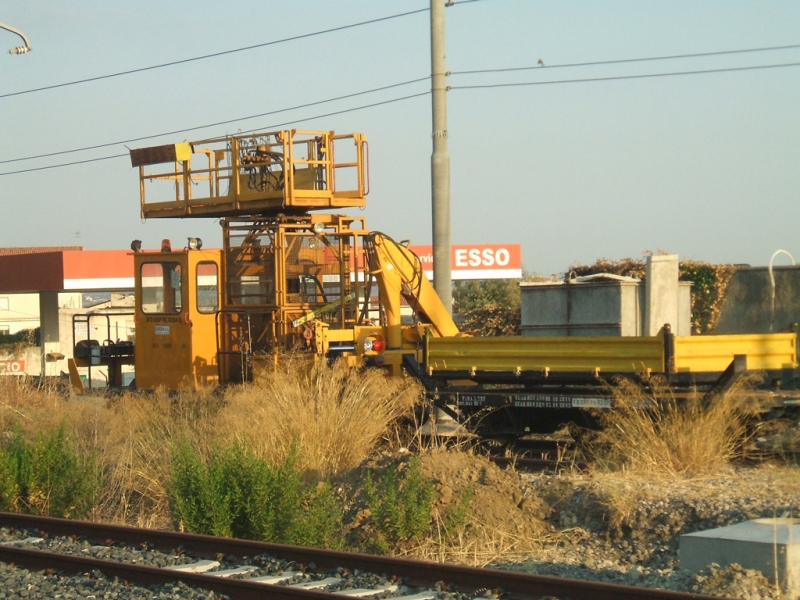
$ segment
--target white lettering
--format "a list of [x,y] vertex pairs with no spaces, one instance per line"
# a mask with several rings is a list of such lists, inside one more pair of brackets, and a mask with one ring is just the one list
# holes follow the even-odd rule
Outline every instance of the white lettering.
[[508,250],[504,248],[499,248],[494,256],[495,256],[496,263],[500,266],[506,266],[510,261],[510,254]]
[[475,267],[480,266],[481,262],[480,255],[480,250],[475,248],[469,250],[469,260],[468,262],[469,266]]
[[493,250],[489,248],[483,250],[482,254],[483,258],[482,263],[483,265],[488,267],[493,266],[495,261],[494,256]]
[[467,267],[467,249],[455,249],[455,262],[457,267]]

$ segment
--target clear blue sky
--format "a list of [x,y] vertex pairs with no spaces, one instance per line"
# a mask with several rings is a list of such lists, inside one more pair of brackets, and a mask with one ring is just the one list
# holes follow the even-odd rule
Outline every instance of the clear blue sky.
[[[800,258],[800,67],[691,76],[485,89],[453,89],[449,94],[453,243],[522,243],[524,268],[548,275],[601,257],[616,259],[661,249],[701,261],[765,264],[774,250],[783,248]],[[191,63],[57,89],[0,98],[0,160],[113,142],[266,112],[430,75],[429,13],[425,12],[381,23]],[[554,69],[561,64],[800,44],[800,3],[796,1],[581,1],[488,0],[459,4],[446,10],[448,65],[450,71],[547,65],[530,72],[450,76],[449,85],[559,80],[800,62],[800,49],[642,63]],[[30,0],[0,3],[0,21],[26,32],[35,50],[21,57],[5,54],[20,38],[0,30],[0,95],[232,49],[427,7],[425,0],[403,1],[310,0],[261,2]],[[0,177],[0,246],[81,244],[88,248],[126,248],[134,237],[155,248],[164,236],[179,241],[198,234],[212,247],[222,242],[218,225],[211,220],[139,222],[137,176],[127,157],[75,166]],[[372,189],[365,213],[369,227],[415,243],[430,243],[430,96],[298,123],[299,128],[365,132],[370,140]],[[277,124],[425,91],[428,81],[393,90],[234,124],[129,144],[134,147],[197,139]],[[0,164],[1,172],[123,153],[124,145],[46,159]]]

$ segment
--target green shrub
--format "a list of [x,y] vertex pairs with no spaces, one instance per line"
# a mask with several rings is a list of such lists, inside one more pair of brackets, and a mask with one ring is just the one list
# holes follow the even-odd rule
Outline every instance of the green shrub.
[[0,452],[0,505],[25,513],[64,518],[81,518],[86,516],[96,503],[101,485],[95,467],[94,456],[86,457],[80,456],[70,443],[63,423],[58,427],[48,432],[39,432],[34,443],[27,442],[18,431]]
[[205,463],[187,441],[183,439],[173,450],[171,482],[168,488],[174,521],[187,531],[212,535],[331,548],[342,547],[342,510],[327,483],[312,488],[304,484],[296,464],[295,451],[281,464],[272,465],[260,459],[242,442],[214,451]]
[[17,480],[17,467],[16,462],[10,454],[6,452],[0,452],[0,510],[5,511],[13,511],[15,508],[15,502],[19,495],[19,486]]
[[472,508],[472,502],[474,498],[474,487],[470,484],[463,492],[455,503],[447,508],[445,516],[444,525],[447,533],[451,533],[460,528],[464,527],[469,521]]
[[377,530],[381,537],[377,544],[385,550],[388,544],[403,543],[417,539],[427,532],[429,528],[434,497],[434,484],[422,476],[419,458],[415,456],[407,465],[402,475],[397,465],[391,465],[377,481],[373,480],[372,473],[368,472],[365,478],[364,491]]

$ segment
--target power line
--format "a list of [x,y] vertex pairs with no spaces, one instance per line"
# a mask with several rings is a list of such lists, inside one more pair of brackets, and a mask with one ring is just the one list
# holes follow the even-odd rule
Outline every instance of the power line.
[[[397,98],[377,102],[309,117],[266,126],[244,131],[239,133],[248,133],[267,130],[287,125],[304,122],[325,117],[353,112],[379,106],[398,102],[418,97],[429,95],[430,91],[426,91]],[[0,176],[19,174],[52,169],[81,164],[107,160],[130,156],[126,153],[95,158],[39,167],[23,169],[14,171],[0,173]],[[202,140],[195,143],[202,143]]]
[[[240,133],[249,133],[268,130],[287,125],[304,122],[325,117],[344,114],[378,106],[394,103],[418,97],[430,95],[431,91],[427,90],[426,91],[397,98],[373,103],[352,108],[335,111],[311,117],[284,122],[243,131]],[[463,0],[466,2],[473,1],[481,1],[479,0]],[[204,142],[201,139],[199,143]]]
[[[0,95],[0,99],[15,96],[75,85],[148,71],[231,54],[303,39],[377,23],[429,11],[429,8],[423,8],[360,22],[280,39],[239,48],[149,66],[88,78],[19,91]],[[466,2],[475,0],[463,0]]]
[[[242,117],[166,132],[67,150],[53,152],[5,160],[0,160],[0,164],[5,164],[68,154],[141,141],[169,135],[174,135],[261,117],[299,109],[402,86],[427,80],[429,77],[424,77],[354,93],[259,114]],[[688,54],[664,56],[564,64],[547,66],[547,68],[554,68],[603,65],[686,58],[691,58],[800,48],[799,44],[791,45]],[[459,71],[452,71],[450,75],[457,75],[502,72],[509,72],[526,70],[541,69],[541,65],[529,67],[520,67]],[[464,2],[473,2],[481,0],[464,0]]]
[[459,75],[532,70],[563,68],[631,63],[640,62],[693,58],[727,55],[771,51],[794,49],[800,48],[800,44],[766,47],[698,53],[673,55],[600,61],[546,65],[538,64],[533,66],[473,70],[451,71],[449,75]]
[[648,74],[615,76],[592,78],[527,82],[488,84],[465,85],[461,86],[451,86],[450,89],[474,89],[529,86],[559,84],[592,82],[649,78],[716,73],[766,69],[800,66],[800,62],[796,63],[791,63],[712,69],[692,71],[658,73]]
[[[0,164],[5,164],[68,154],[141,141],[149,139],[193,131],[252,119],[308,107],[411,84],[427,80],[428,76],[416,79],[313,102],[268,112],[155,134],[78,148],[4,160],[0,160]],[[800,44],[698,53],[589,62],[548,65],[547,69],[569,67],[592,66],[653,61],[714,56],[793,49],[800,48]],[[458,75],[521,71],[526,70],[540,70],[542,65],[535,66],[456,71],[449,72],[453,75]],[[461,0],[461,3],[471,3],[483,0]]]
[[113,155],[64,163],[40,167],[30,168],[22,170],[0,173],[0,176],[17,174],[38,171],[75,165],[101,161],[130,156],[127,154],[116,154],[118,155]]
[[[492,84],[484,84],[460,86],[453,86],[449,89],[478,89],[576,83],[650,78],[674,76],[706,74],[790,67],[800,66],[800,62],[765,65],[761,65],[690,71],[618,76],[561,80]],[[249,133],[330,116],[342,114],[382,105],[398,102],[430,94],[430,90],[397,98],[327,113],[244,131],[240,133]],[[1,173],[0,176],[25,173],[112,159],[128,156],[128,153],[109,156],[21,170]],[[474,2],[479,0],[464,0]]]
[[5,164],[68,154],[141,141],[171,135],[233,123],[291,111],[381,91],[404,86],[423,81],[429,80],[429,76],[415,79],[331,98],[248,116],[166,132],[89,146],[5,160],[0,160],[0,164]]

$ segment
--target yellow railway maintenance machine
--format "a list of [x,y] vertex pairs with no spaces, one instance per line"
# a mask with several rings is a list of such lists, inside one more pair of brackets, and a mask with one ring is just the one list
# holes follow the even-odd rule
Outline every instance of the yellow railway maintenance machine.
[[[220,218],[223,231],[223,249],[207,251],[195,239],[178,251],[165,240],[161,248],[143,252],[135,242],[136,296],[136,384],[139,389],[194,387],[214,381],[224,383],[248,381],[280,351],[300,346],[321,357],[343,357],[355,366],[380,366],[394,375],[410,374],[421,381],[435,404],[461,418],[492,407],[494,418],[480,421],[494,432],[524,433],[546,408],[558,423],[574,418],[569,412],[608,404],[608,384],[621,375],[646,383],[656,374],[684,388],[718,390],[749,369],[767,370],[773,378],[793,372],[797,366],[796,334],[675,337],[666,326],[658,336],[647,338],[482,338],[461,334],[424,274],[420,260],[404,244],[366,228],[365,219],[322,211],[364,207],[369,189],[367,142],[362,134],[338,135],[332,132],[290,130],[227,137],[130,151],[133,166],[139,169],[142,218]],[[414,310],[414,324],[403,324],[400,311],[403,300]]]

